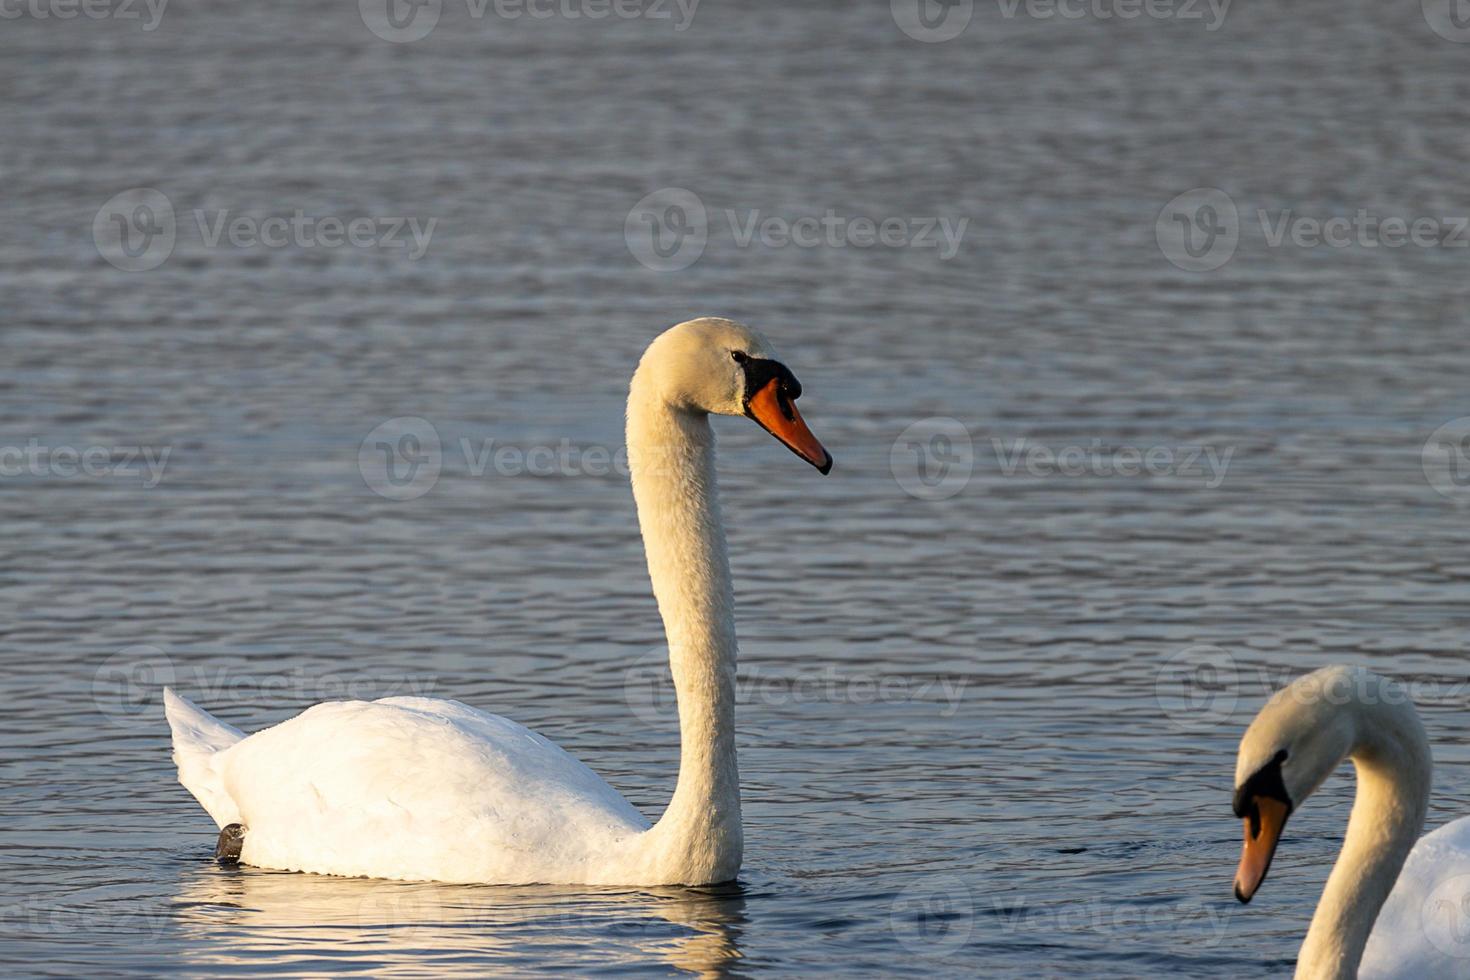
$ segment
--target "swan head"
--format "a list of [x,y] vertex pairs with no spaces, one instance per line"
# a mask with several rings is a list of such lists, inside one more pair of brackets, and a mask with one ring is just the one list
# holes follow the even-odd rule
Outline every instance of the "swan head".
[[1391,703],[1408,700],[1398,686],[1361,668],[1334,665],[1303,676],[1275,694],[1260,711],[1243,736],[1238,752],[1233,808],[1244,824],[1244,844],[1234,886],[1237,899],[1247,903],[1265,878],[1289,815],[1348,757],[1359,740],[1359,706],[1365,703]]
[[808,428],[794,404],[803,391],[795,376],[775,355],[768,341],[757,331],[734,321],[717,317],[704,317],[672,326],[652,342],[644,354],[634,378],[634,385],[676,409],[697,413],[748,417],[825,475],[832,468],[832,458]]

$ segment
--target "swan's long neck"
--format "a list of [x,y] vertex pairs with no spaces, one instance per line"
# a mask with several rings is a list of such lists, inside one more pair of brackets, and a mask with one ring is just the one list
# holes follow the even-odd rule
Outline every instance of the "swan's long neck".
[[1423,827],[1431,784],[1432,762],[1428,740],[1412,707],[1402,700],[1379,696],[1374,704],[1356,704],[1358,736],[1350,754],[1356,770],[1357,792],[1342,849],[1326,885],[1298,959],[1297,977],[1312,980],[1351,980],[1356,977],[1358,966],[1378,915]]
[[648,835],[660,863],[686,868],[691,883],[729,880],[738,871],[743,846],[734,723],[736,647],[732,589],[716,487],[713,434],[706,414],[666,403],[641,367],[633,379],[628,406],[627,443],[632,485],[654,593],[665,626],[681,731],[680,769],[675,793],[661,820]]

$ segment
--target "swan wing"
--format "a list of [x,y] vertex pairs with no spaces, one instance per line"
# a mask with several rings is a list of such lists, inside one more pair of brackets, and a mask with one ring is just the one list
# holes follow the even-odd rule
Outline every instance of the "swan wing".
[[222,752],[217,765],[247,832],[240,860],[257,866],[344,875],[423,880],[508,883],[559,883],[585,879],[589,867],[607,862],[620,843],[648,828],[646,819],[595,773],[552,742],[514,722],[454,701],[403,697],[371,702],[322,703],[283,723],[245,739]]
[[164,689],[165,714],[171,730],[173,753],[180,783],[190,791],[220,827],[240,821],[234,802],[225,791],[217,763],[221,753],[245,738],[242,732],[218,720],[169,688]]
[[1470,816],[1444,825],[1420,839],[1411,852],[1375,924],[1360,965],[1359,978],[1414,978],[1418,980],[1470,980]]

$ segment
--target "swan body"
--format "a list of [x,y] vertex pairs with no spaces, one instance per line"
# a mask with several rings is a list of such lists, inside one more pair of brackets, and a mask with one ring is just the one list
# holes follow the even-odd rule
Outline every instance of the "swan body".
[[1470,976],[1470,816],[1445,824],[1420,839],[1407,859],[1369,937],[1358,974],[1362,978],[1416,980],[1467,980]]
[[1359,785],[1341,852],[1326,885],[1298,957],[1296,976],[1302,980],[1351,980],[1355,978],[1400,978],[1418,980],[1470,980],[1470,818],[1461,818],[1419,839],[1428,807],[1432,769],[1430,744],[1410,699],[1398,684],[1359,668],[1336,666],[1305,675],[1274,695],[1242,738],[1237,762],[1235,811],[1244,820],[1245,840],[1235,886],[1236,897],[1248,903],[1265,877],[1288,817],[1345,759],[1352,759]]
[[[207,810],[220,827],[239,822],[248,829],[239,859],[254,866],[345,875],[462,882],[601,884],[641,876],[628,844],[650,828],[645,818],[594,772],[549,740],[510,720],[452,701],[398,696],[374,702],[351,701],[323,703],[211,755],[185,783],[187,788],[220,786]],[[204,712],[170,691],[165,708],[174,727]]]
[[681,731],[680,769],[674,797],[655,826],[595,773],[552,742],[512,721],[454,701],[409,697],[322,703],[280,724],[247,737],[170,690],[164,696],[180,780],[221,828],[241,827],[240,862],[266,868],[340,875],[470,883],[644,885],[717,883],[735,878],[744,851],[734,733],[735,642],[733,600],[715,482],[711,413],[747,415],[825,474],[832,462],[794,408],[801,387],[755,331],[726,319],[704,318],[672,327],[649,345],[630,386],[627,433],[630,470],[653,589],[666,630]]

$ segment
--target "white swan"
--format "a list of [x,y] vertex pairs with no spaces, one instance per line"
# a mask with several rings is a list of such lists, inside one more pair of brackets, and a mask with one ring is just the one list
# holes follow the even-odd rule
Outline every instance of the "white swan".
[[795,409],[801,386],[757,332],[726,319],[702,318],[669,328],[648,347],[630,384],[626,432],[631,480],[654,593],[665,626],[681,731],[680,768],[674,796],[655,826],[592,771],[550,741],[517,724],[453,701],[408,697],[320,704],[281,724],[247,737],[171,692],[164,693],[180,780],[222,829],[220,850],[258,867],[352,876],[452,882],[637,885],[718,883],[736,877],[743,845],[734,724],[736,649],[732,590],[717,496],[711,414],[747,415],[825,474],[832,461]]
[[1429,980],[1470,977],[1470,818],[1461,818],[1418,839],[1427,812],[1432,767],[1430,746],[1412,703],[1400,685],[1357,667],[1328,667],[1299,678],[1274,696],[1247,729],[1238,753],[1234,810],[1244,821],[1245,839],[1234,888],[1238,900],[1248,903],[1265,877],[1288,816],[1348,757],[1357,772],[1357,793],[1340,854],[1326,884],[1298,958],[1296,976],[1313,980],[1395,977]]

